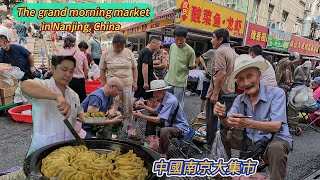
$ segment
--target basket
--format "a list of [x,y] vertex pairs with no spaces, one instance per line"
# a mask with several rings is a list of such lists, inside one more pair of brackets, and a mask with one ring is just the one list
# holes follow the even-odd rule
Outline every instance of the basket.
[[22,105],[14,107],[10,109],[9,109],[8,113],[12,116],[13,120],[18,121],[16,122],[21,122],[32,123],[32,115],[28,114],[21,114],[22,111],[27,110],[32,110],[32,105],[30,104],[24,104],[26,105]]

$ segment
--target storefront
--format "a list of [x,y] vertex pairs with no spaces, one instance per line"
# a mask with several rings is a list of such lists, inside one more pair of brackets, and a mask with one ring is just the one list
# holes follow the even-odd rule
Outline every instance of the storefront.
[[238,11],[233,10],[217,4],[204,0],[177,0],[175,9],[165,11],[155,15],[151,22],[145,23],[140,23],[121,29],[130,42],[131,41],[139,45],[138,50],[142,49],[146,44],[150,35],[161,35],[165,42],[165,44],[173,44],[173,30],[177,27],[185,27],[188,31],[187,43],[197,51],[204,52],[211,48],[210,41],[212,37],[212,32],[220,27],[229,30],[231,43],[235,45],[241,45],[244,35],[246,14]]
[[244,42],[244,46],[238,47],[242,52],[246,53],[248,52],[248,48],[253,45],[259,45],[264,49],[264,53],[273,55],[275,60],[281,59],[283,57],[288,56],[290,52],[297,52],[302,55],[304,59],[314,60],[318,60],[319,54],[320,43],[316,41],[289,34],[285,32],[274,29],[270,29],[266,27],[251,23],[247,23],[246,36]]
[[175,26],[182,26],[187,28],[190,33],[189,39],[194,42],[193,47],[196,51],[205,52],[209,47],[210,41],[212,37],[212,32],[219,28],[224,28],[228,30],[230,34],[232,44],[236,45],[240,45],[242,41],[244,34],[246,18],[246,14],[238,11],[233,10],[217,4],[204,0],[177,0],[177,5],[176,9],[177,13],[175,20]]
[[134,45],[134,50],[139,51],[145,47],[149,38],[150,34],[155,34],[160,35],[165,34],[161,31],[168,25],[170,25],[174,23],[175,12],[173,10],[169,10],[155,15],[155,16],[150,22],[144,23],[137,23],[122,29],[123,34],[127,37],[128,41],[132,42]]

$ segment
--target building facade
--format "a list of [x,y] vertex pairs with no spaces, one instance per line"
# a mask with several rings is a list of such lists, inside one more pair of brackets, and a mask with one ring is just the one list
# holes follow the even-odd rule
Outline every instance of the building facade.
[[211,0],[214,2],[228,7],[233,9],[247,13],[247,21],[260,25],[276,29],[296,35],[312,39],[318,39],[320,35],[318,25],[319,10],[320,6],[320,0]]

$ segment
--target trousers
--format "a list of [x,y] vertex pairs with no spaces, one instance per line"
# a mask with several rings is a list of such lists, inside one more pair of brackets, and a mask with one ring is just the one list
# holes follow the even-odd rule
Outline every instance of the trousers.
[[163,127],[161,130],[160,134],[159,149],[160,150],[158,150],[160,154],[166,154],[169,146],[170,144],[170,140],[173,138],[178,138],[183,136],[183,131],[177,128],[173,127]]
[[[267,147],[263,155],[263,159],[268,165],[269,163],[269,169],[271,173],[271,180],[282,180],[285,178],[286,174],[286,170],[288,155],[291,150],[289,143],[281,139],[273,139],[267,146]],[[232,137],[228,139],[227,137],[227,133],[228,129],[223,129],[219,132],[221,133],[221,138],[225,149],[229,157],[231,157],[231,149],[234,149],[241,150],[242,137],[242,131],[240,130],[232,130]],[[248,138],[247,137],[248,150],[252,149],[253,145],[250,139]]]

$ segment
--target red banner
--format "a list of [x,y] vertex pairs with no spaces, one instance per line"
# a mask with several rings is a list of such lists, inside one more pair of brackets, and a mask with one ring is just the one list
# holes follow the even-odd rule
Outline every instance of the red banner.
[[298,52],[299,54],[311,56],[319,56],[319,51],[320,43],[316,41],[309,39],[304,38],[292,35],[291,37],[291,41],[289,47],[288,52]]
[[247,29],[245,41],[244,45],[249,46],[255,45],[259,45],[263,48],[266,48],[267,44],[269,29],[266,27],[259,25],[251,23],[248,23],[247,25]]

